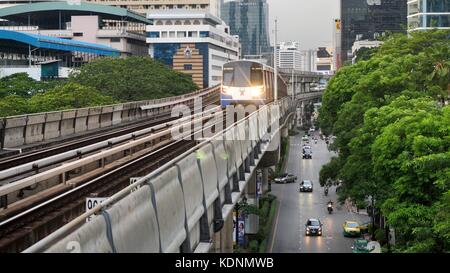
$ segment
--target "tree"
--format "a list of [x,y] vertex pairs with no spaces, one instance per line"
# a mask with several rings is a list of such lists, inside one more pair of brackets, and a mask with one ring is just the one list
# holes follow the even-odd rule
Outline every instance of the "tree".
[[48,90],[53,88],[62,82],[56,81],[37,81],[32,78],[26,73],[16,73],[5,77],[0,78],[0,98],[2,98],[11,95],[16,95],[23,98],[29,98],[38,93],[43,93]]
[[411,34],[410,39],[405,35],[394,35],[384,38],[384,43],[369,59],[341,69],[331,81],[324,95],[319,118],[322,130],[326,133],[332,133],[337,137],[331,148],[339,152],[339,156],[323,167],[320,174],[321,185],[330,180],[342,181],[338,199],[342,201],[348,198],[357,203],[362,203],[369,197],[374,197],[376,207],[381,208],[390,223],[398,232],[399,251],[448,251],[449,212],[442,211],[443,202],[449,199],[445,196],[450,182],[448,151],[448,132],[449,124],[448,107],[443,107],[444,103],[438,104],[438,100],[448,100],[450,46],[449,31],[431,31]]
[[98,91],[91,87],[87,87],[76,83],[70,82],[65,85],[61,88],[56,88],[43,94],[38,94],[34,96],[28,101],[29,107],[29,112],[41,112],[88,107],[103,105],[108,105],[116,103],[116,101],[110,97],[100,94]]
[[0,99],[0,117],[4,117],[18,115],[23,114],[28,112],[28,107],[27,100],[17,95],[8,95],[8,96],[1,98]]
[[100,58],[83,66],[77,71],[71,75],[70,81],[81,85],[93,87],[102,94],[113,98],[122,102],[144,100],[179,95],[194,91],[198,89],[189,76],[173,70],[163,64],[148,57],[128,57],[126,58]]

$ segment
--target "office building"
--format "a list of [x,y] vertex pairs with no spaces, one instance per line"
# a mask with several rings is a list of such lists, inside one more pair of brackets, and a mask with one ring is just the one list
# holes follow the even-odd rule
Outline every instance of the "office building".
[[309,50],[300,50],[300,70],[302,71],[311,72],[315,72],[317,69],[317,50],[311,49],[307,49]]
[[323,47],[319,47],[317,51],[317,62],[316,71],[320,73],[329,75],[332,74],[333,70],[334,70],[333,65],[333,53],[331,49],[329,48]]
[[239,38],[230,34],[229,27],[219,18],[208,13],[185,10],[167,10],[148,14],[147,18],[154,21],[154,25],[147,25],[147,32],[148,36],[147,41],[150,47],[149,52],[152,57],[163,62],[175,70],[182,72],[191,76],[193,80],[200,88],[204,88],[220,84],[222,80],[222,72],[223,64],[229,61],[238,60],[240,55],[240,47]]
[[89,2],[99,4],[114,6],[131,10],[145,16],[145,14],[156,10],[175,9],[187,9],[208,12],[219,17],[220,9],[220,0],[0,0],[0,7],[3,5],[42,2],[65,2],[75,4],[82,2]]
[[358,40],[376,40],[379,36],[389,32],[399,32],[406,33],[407,23],[407,0],[341,0],[341,56],[342,62],[349,60],[353,57],[351,51],[354,42]]
[[278,45],[277,50],[277,64],[279,68],[284,69],[290,69],[301,70],[301,53],[299,49],[299,43],[297,42],[282,42]]
[[437,28],[440,29],[450,29],[450,0],[409,0],[408,3],[408,31],[424,30]]
[[220,5],[220,0],[87,0],[85,1],[94,2],[100,4],[111,5],[129,9],[142,14],[164,10],[184,9],[193,10],[211,13],[216,16],[219,16]]
[[221,4],[221,17],[230,28],[232,35],[238,35],[242,45],[242,53],[244,58],[248,55],[263,55],[271,52],[269,33],[269,18],[268,3],[264,0],[223,0]]

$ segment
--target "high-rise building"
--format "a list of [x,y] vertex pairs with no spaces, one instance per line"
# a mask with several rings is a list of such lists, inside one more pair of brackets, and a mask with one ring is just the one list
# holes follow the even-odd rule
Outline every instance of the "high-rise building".
[[160,11],[148,14],[146,17],[155,23],[147,26],[147,42],[149,45],[149,53],[155,59],[159,60],[167,65],[180,72],[190,75],[199,88],[204,88],[213,86],[221,83],[222,79],[222,72],[223,64],[230,61],[238,60],[240,47],[239,40],[237,36],[230,35],[229,27],[219,18],[208,13],[196,11],[182,10],[174,11]]
[[242,52],[244,58],[247,55],[259,55],[270,52],[270,45],[268,15],[268,4],[266,0],[222,0],[221,7],[221,18],[230,26],[231,34],[239,36],[242,46]]
[[413,0],[408,2],[408,31],[423,30],[435,28],[446,29],[450,29],[450,0]]
[[402,32],[406,33],[407,17],[407,0],[341,0],[341,51],[341,58],[343,62],[352,58],[351,51],[353,44],[356,40],[376,40],[378,36],[388,32]]
[[299,49],[299,43],[297,42],[282,42],[278,45],[277,50],[277,64],[279,68],[284,69],[291,69],[300,70],[301,68],[301,53]]
[[317,50],[311,49],[307,49],[309,50],[301,50],[300,53],[301,56],[300,61],[300,69],[301,71],[314,72],[317,70]]

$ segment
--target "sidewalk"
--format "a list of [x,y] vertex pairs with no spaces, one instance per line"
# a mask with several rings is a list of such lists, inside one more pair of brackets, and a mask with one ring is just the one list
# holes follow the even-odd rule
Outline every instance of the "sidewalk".
[[345,206],[348,212],[356,213],[359,214],[368,216],[366,209],[359,209],[351,202],[347,199],[345,202],[344,206]]

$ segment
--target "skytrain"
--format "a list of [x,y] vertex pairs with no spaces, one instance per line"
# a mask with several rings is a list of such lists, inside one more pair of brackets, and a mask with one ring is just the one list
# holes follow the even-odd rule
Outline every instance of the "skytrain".
[[[221,91],[221,105],[224,106],[238,104],[248,105],[249,104],[262,105],[270,103],[274,100],[274,68],[258,62],[245,60],[227,62],[223,67],[223,73]],[[287,87],[285,82],[282,78],[278,76],[278,99],[287,96]]]

